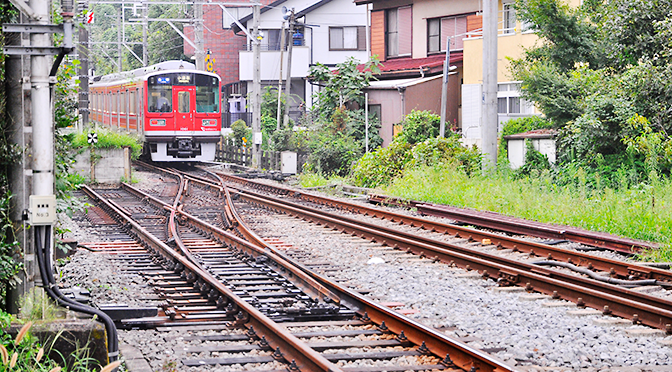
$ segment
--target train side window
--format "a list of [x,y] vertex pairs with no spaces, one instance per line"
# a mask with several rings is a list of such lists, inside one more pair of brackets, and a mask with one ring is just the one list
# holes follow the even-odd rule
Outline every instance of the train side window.
[[179,92],[178,93],[178,112],[181,113],[188,113],[191,111],[190,108],[190,95],[188,91],[181,91]]
[[136,92],[134,91],[130,91],[129,94],[129,113],[134,114],[136,113]]

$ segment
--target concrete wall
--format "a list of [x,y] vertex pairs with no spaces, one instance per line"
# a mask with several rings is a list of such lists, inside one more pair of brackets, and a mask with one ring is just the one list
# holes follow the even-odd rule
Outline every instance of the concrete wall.
[[131,164],[130,154],[131,152],[129,148],[117,149],[95,149],[95,153],[94,168],[90,167],[92,158],[90,150],[88,148],[76,156],[74,165],[72,170],[77,173],[93,182],[102,183],[120,183],[122,177],[129,181],[131,178]]

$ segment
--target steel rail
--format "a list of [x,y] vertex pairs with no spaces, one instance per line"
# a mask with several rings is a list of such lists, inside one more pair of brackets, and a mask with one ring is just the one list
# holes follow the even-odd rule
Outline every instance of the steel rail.
[[340,216],[334,216],[322,211],[307,211],[301,206],[285,201],[268,201],[266,196],[239,191],[237,195],[248,202],[300,217],[353,235],[364,237],[379,243],[468,269],[475,269],[484,276],[497,278],[503,284],[523,286],[530,290],[537,291],[575,302],[581,305],[601,310],[605,313],[633,320],[642,324],[672,332],[672,302],[666,300],[613,285],[524,263],[479,251],[410,234]]
[[556,247],[546,244],[532,242],[466,227],[431,221],[426,219],[385,211],[370,207],[322,196],[298,192],[270,185],[258,183],[238,177],[215,172],[223,178],[232,180],[255,188],[295,197],[312,202],[375,217],[405,224],[436,232],[448,234],[476,241],[488,240],[497,247],[503,249],[508,249],[568,263],[610,273],[621,278],[634,279],[653,279],[672,283],[672,271],[600,257]]
[[[406,204],[415,208],[422,214],[452,219],[459,222],[496,230],[555,239],[567,240],[626,254],[638,253],[645,249],[659,249],[658,244],[620,237],[611,234],[589,231],[573,227],[549,224],[512,217],[492,212],[488,212],[418,201],[398,202],[393,202],[389,204],[400,205]],[[367,196],[368,200],[374,203],[388,204],[388,200],[397,200],[383,195],[372,194]]]
[[227,287],[199,265],[179,254],[113,205],[87,186],[83,186],[82,190],[90,197],[100,203],[122,221],[130,231],[144,243],[147,249],[162,257],[165,262],[172,262],[176,272],[182,271],[188,276],[193,273],[218,292],[225,298],[234,303],[240,311],[237,317],[237,325],[248,324],[259,334],[264,336],[273,349],[278,348],[284,353],[283,358],[288,362],[295,362],[301,371],[342,371],[339,367],[332,363],[294,336],[284,328],[280,326],[251,305],[236,295]]
[[[483,368],[475,359],[483,357],[482,352],[474,354],[479,349],[473,349],[469,346],[448,336],[434,330],[409,318],[380,305],[353,291],[314,272],[269,244],[245,224],[238,214],[233,205],[233,201],[228,190],[226,190],[227,204],[231,210],[231,216],[243,236],[252,242],[284,258],[307,273],[332,290],[339,294],[343,302],[348,304],[354,308],[362,315],[368,317],[377,324],[385,323],[386,327],[396,334],[403,332],[410,341],[418,345],[424,343],[432,353],[442,358],[449,357],[457,366],[466,369],[476,366]],[[502,364],[499,360],[493,358],[492,361]]]
[[[313,278],[340,297],[341,303],[355,310],[361,315],[379,325],[385,326],[385,330],[399,334],[403,333],[406,338],[417,345],[425,345],[432,354],[444,359],[443,364],[447,366],[454,366],[465,370],[492,371],[515,371],[515,369],[489,354],[465,344],[446,335],[395,312],[388,308],[371,301],[355,292],[330,281],[311,271],[266,243],[249,229],[243,226],[239,231],[254,243],[258,243],[258,250],[269,252],[282,258],[302,272]],[[243,223],[234,207],[230,194],[225,188],[226,200],[227,218],[234,218],[229,222],[238,226]],[[210,231],[220,230],[219,234],[226,233],[215,227],[209,226],[206,222],[198,221]],[[216,185],[211,184],[207,181],[200,181],[216,189]],[[188,218],[188,214],[183,211],[177,211],[181,215]]]
[[[311,299],[326,300],[336,304],[340,304],[340,298],[308,275],[294,267],[291,263],[271,252],[266,251],[262,248],[238,237],[204,221],[180,209],[176,209],[170,205],[148,194],[141,191],[126,183],[122,183],[122,188],[137,197],[150,203],[159,208],[166,209],[179,215],[182,221],[203,232],[222,243],[243,251],[252,257],[264,256],[277,267],[283,268],[293,276],[290,279],[295,285],[303,290]],[[176,242],[179,238],[180,237],[176,237]],[[171,229],[175,229],[174,225]]]

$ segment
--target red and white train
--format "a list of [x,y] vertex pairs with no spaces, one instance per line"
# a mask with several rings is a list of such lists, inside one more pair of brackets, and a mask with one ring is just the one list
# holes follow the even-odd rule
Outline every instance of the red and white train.
[[196,70],[194,64],[181,61],[168,61],[131,71],[102,76],[90,85],[90,120],[104,126],[140,135],[145,144],[145,149],[154,161],[214,161],[216,146],[221,136],[220,94],[221,90],[221,80],[217,74]]

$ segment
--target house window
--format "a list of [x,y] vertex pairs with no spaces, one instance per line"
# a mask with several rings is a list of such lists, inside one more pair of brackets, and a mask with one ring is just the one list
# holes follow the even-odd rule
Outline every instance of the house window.
[[503,23],[503,34],[510,34],[515,33],[516,23],[516,17],[515,10],[512,3],[503,4],[502,11]]
[[[260,31],[264,34],[260,45],[262,51],[275,51],[280,50],[281,38],[281,29],[265,29]],[[252,50],[252,47],[251,43],[248,43],[248,50]]]
[[466,35],[467,29],[467,16],[459,16],[457,17],[447,17],[432,19],[428,19],[428,52],[445,52],[447,38],[450,37],[450,50],[459,50],[463,49],[463,40]]
[[498,83],[498,97],[497,101],[498,113],[503,115],[512,114],[533,114],[533,106],[528,102],[520,97],[520,83]]
[[329,27],[329,50],[366,50],[366,32],[364,26],[354,26],[350,27]]
[[412,25],[412,15],[410,6],[409,6],[386,10],[385,38],[386,42],[386,55],[389,57],[402,56],[411,55]]

